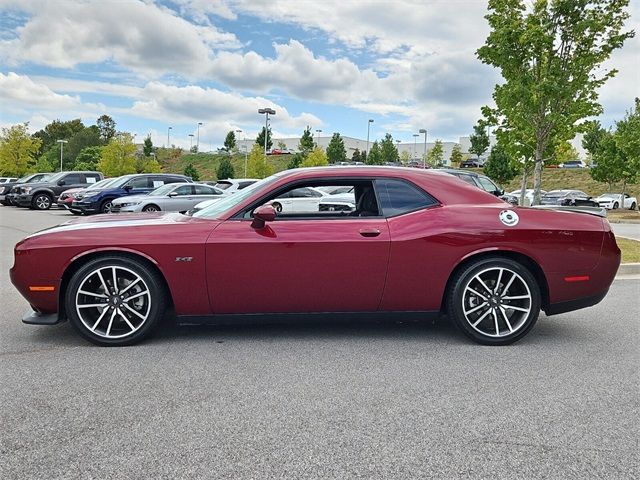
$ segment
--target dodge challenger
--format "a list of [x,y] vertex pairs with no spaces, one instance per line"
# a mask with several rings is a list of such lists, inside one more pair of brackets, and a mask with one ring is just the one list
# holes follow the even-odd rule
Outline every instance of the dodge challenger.
[[[505,345],[523,338],[534,326],[541,310],[549,316],[591,306],[603,300],[619,267],[620,251],[607,219],[591,214],[513,206],[453,176],[438,171],[387,167],[323,167],[285,171],[271,176],[190,215],[171,213],[104,215],[77,219],[30,235],[16,245],[11,281],[32,307],[22,320],[29,324],[52,325],[67,320],[82,337],[101,346],[131,345],[149,336],[167,311],[181,324],[217,324],[262,319],[297,321],[324,316],[360,318],[395,316],[420,320],[446,315],[468,338],[486,345]],[[314,209],[276,212],[271,202],[293,190],[309,187],[345,187],[354,191],[355,208],[347,211]]]

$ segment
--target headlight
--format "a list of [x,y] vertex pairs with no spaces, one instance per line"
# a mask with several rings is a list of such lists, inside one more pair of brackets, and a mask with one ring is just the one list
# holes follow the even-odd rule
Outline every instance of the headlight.
[[120,203],[120,206],[123,207],[135,206],[140,204],[140,202],[127,202],[125,203]]
[[0,187],[0,194],[4,194],[6,189],[6,187]]
[[97,192],[93,193],[79,194],[78,199],[87,198],[93,197],[98,195],[99,193],[100,192]]
[[30,193],[30,191],[34,188],[32,187],[22,187],[22,193],[26,194]]

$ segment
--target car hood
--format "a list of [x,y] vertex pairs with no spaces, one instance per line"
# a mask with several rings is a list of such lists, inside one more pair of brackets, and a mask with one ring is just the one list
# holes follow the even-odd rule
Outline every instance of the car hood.
[[173,212],[146,213],[118,214],[102,214],[89,217],[83,217],[70,220],[60,225],[37,232],[25,238],[31,238],[47,234],[77,232],[85,230],[91,230],[122,227],[128,228],[142,226],[150,226],[173,225],[203,220]]

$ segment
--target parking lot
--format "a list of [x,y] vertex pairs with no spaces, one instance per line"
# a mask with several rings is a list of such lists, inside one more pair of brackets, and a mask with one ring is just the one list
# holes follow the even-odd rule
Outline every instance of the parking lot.
[[542,315],[535,329],[519,343],[504,348],[473,345],[447,323],[343,323],[300,325],[213,327],[165,327],[158,335],[136,347],[100,348],[84,342],[67,323],[52,327],[22,325],[20,318],[29,307],[9,282],[13,245],[25,235],[73,218],[64,211],[37,212],[0,206],[0,263],[2,311],[0,318],[1,445],[0,474],[1,478],[279,478],[637,478],[639,474],[639,357],[640,279],[616,280],[604,301],[595,307],[549,318]]

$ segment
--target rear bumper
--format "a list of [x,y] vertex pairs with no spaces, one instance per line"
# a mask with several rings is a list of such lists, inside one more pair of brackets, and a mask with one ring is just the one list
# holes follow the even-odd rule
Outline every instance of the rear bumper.
[[62,322],[57,313],[45,314],[37,312],[31,311],[25,314],[22,319],[22,323],[33,325],[55,325]]
[[608,292],[607,288],[604,292],[594,295],[573,300],[551,304],[544,310],[547,316],[555,315],[593,306],[602,301]]

